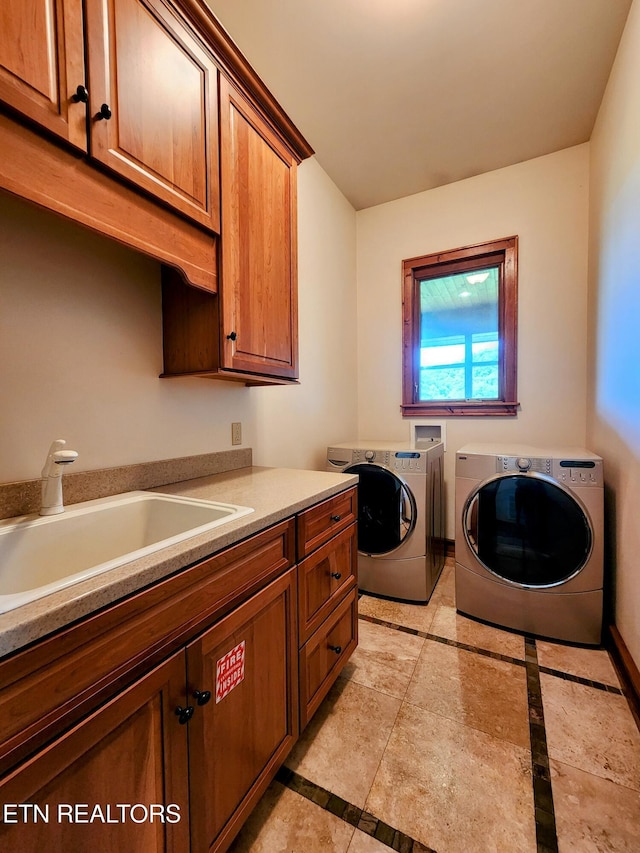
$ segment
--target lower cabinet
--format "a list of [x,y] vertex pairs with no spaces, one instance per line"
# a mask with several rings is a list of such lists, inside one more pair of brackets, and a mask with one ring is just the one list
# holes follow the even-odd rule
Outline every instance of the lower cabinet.
[[[294,568],[209,630],[187,647],[187,662],[189,701],[196,707],[189,725],[192,837],[194,851],[224,851],[256,803],[290,750],[298,734],[298,697],[295,592],[295,572]],[[203,708],[197,707],[205,691]]]
[[150,853],[225,850],[283,762],[298,734],[297,648],[295,618],[296,583],[294,567],[189,644],[0,781],[0,850],[40,853],[47,849],[85,853]]
[[188,773],[187,732],[175,713],[185,696],[184,651],[177,653],[16,769],[0,783],[3,822],[0,826],[0,850],[39,853],[46,850],[79,853],[98,851],[102,853],[185,851],[189,849]]
[[[0,662],[0,756],[7,771],[0,778],[0,850],[40,853],[45,850],[81,853],[225,853],[357,644],[356,526],[342,509],[343,495],[312,509],[300,528],[311,532],[313,545],[299,543],[298,553],[308,555],[296,566],[293,518],[273,526]],[[353,505],[355,490],[347,496]]]
[[300,729],[304,729],[338,677],[357,645],[358,633],[357,602],[357,498],[355,489],[349,489],[299,514],[296,521],[297,534],[298,572],[299,665],[300,683]]
[[357,588],[352,588],[350,593],[345,597],[300,651],[300,715],[301,729],[307,724],[325,697],[357,645]]

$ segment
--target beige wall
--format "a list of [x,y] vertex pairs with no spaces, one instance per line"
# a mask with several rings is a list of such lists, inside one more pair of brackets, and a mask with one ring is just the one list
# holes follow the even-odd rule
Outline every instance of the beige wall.
[[355,343],[346,318],[355,305],[355,213],[315,161],[307,161],[300,167],[300,335],[301,385],[287,389],[249,388],[233,383],[195,379],[158,379],[162,366],[160,266],[148,259],[0,192],[0,482],[38,477],[51,439],[64,437],[80,454],[76,471],[230,448],[230,422],[242,421],[244,445],[254,446],[257,463],[308,467],[318,462],[333,430],[352,435],[356,422],[356,396],[346,391],[350,376],[355,375]]
[[590,337],[588,420],[588,439],[592,447],[604,457],[607,492],[610,567],[614,572],[615,622],[636,663],[640,668],[640,108],[640,1],[634,1],[591,141],[591,202],[589,276]]
[[514,235],[519,236],[518,396],[522,406],[517,418],[446,418],[447,446],[444,471],[447,488],[447,536],[453,538],[454,452],[463,444],[474,441],[515,441],[540,444],[584,445],[586,437],[586,364],[588,197],[588,145],[584,145],[358,212],[357,217],[358,261],[358,352],[359,438],[409,440],[409,423],[401,417],[401,265],[402,259]]

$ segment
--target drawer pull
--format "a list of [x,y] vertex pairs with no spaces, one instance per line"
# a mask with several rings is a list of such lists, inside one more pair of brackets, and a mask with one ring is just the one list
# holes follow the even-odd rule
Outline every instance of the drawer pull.
[[340,646],[329,645],[328,648],[332,651],[339,655],[342,653],[342,647]]
[[331,519],[334,522],[338,522],[341,520],[341,516],[339,515],[333,515],[332,514]]
[[179,723],[183,725],[189,721],[193,715],[194,711],[194,706],[187,706],[185,709],[179,706],[175,709],[175,713],[179,719]]
[[194,690],[193,695],[196,700],[198,705],[201,706],[206,705],[210,701],[211,697],[211,691],[202,691]]
[[337,580],[340,580],[342,576],[340,572],[331,572],[330,575],[333,578]]

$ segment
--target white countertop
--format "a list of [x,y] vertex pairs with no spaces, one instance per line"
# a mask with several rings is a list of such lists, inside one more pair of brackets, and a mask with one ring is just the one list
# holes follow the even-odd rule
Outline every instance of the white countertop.
[[343,474],[292,469],[251,467],[163,486],[151,491],[198,498],[252,507],[253,513],[96,576],[0,615],[0,656],[4,656],[146,586],[228,547],[308,507],[357,484],[358,477]]

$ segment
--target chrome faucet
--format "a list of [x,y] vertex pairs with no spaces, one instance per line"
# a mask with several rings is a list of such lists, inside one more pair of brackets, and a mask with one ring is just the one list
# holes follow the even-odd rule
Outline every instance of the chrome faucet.
[[79,456],[76,451],[63,449],[66,444],[65,440],[59,439],[52,442],[42,471],[41,500],[41,506],[39,514],[43,516],[58,514],[64,511],[62,487],[62,475],[65,465],[70,464]]

